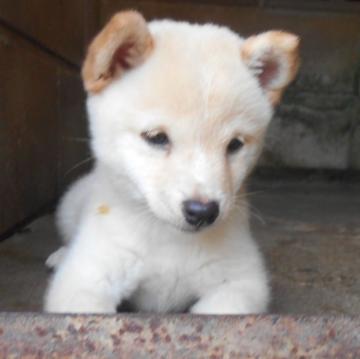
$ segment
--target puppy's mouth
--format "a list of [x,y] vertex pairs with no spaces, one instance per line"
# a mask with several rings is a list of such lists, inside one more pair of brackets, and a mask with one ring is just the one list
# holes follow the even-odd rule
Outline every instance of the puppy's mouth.
[[208,223],[204,223],[200,222],[194,225],[190,224],[186,221],[182,220],[178,221],[174,221],[166,219],[159,217],[155,214],[156,218],[163,222],[165,224],[175,229],[184,233],[191,234],[202,232],[209,229],[214,228],[220,220],[220,219],[215,221],[210,224]]
[[191,233],[195,233],[204,231],[212,228],[215,227],[218,221],[216,221],[211,223],[201,222],[198,223],[193,225],[188,223],[183,224],[179,225],[175,225],[176,228],[183,232],[191,234]]
[[214,227],[214,224],[199,224],[194,226],[192,225],[187,225],[183,227],[182,228],[183,231],[186,232],[192,233],[204,231],[205,230]]

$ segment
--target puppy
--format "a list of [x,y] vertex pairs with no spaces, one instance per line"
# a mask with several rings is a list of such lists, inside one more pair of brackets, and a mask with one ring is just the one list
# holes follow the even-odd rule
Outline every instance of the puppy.
[[129,11],[116,14],[91,43],[82,70],[84,86],[88,94],[87,105],[91,136],[91,145],[96,162],[93,170],[71,187],[62,200],[57,215],[59,227],[66,246],[49,258],[49,264],[57,268],[45,296],[45,310],[51,312],[74,312],[115,313],[118,304],[127,299],[138,311],[157,312],[176,312],[188,310],[193,313],[222,314],[259,313],[265,311],[269,300],[269,289],[262,257],[250,233],[247,207],[243,194],[244,181],[258,158],[267,126],[284,89],[295,76],[298,66],[298,37],[285,32],[271,31],[244,39],[226,28],[210,24],[198,25],[168,20],[147,23],[138,12]]

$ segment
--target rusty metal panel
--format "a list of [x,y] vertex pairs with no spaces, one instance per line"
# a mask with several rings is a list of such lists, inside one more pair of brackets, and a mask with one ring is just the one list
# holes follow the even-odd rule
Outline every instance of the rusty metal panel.
[[296,317],[264,316],[195,316],[186,314],[162,316],[150,315],[118,315],[114,316],[94,315],[55,315],[2,313],[0,317],[0,358],[157,358],[210,358],[214,359],[227,358],[304,358],[360,358],[360,318],[338,317]]

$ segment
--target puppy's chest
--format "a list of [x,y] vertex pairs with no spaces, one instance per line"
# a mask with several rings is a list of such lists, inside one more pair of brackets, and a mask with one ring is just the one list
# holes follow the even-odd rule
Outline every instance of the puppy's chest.
[[152,249],[147,254],[144,259],[143,275],[137,290],[131,299],[138,309],[148,311],[159,311],[164,312],[172,310],[183,310],[193,301],[196,295],[196,290],[201,274],[201,268],[204,260],[203,256],[199,255],[195,248],[189,248],[165,246],[166,247]]

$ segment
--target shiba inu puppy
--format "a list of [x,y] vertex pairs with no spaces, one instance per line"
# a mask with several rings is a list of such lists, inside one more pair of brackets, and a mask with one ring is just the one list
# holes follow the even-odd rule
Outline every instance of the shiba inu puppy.
[[123,300],[129,300],[138,311],[173,312],[188,310],[193,313],[230,314],[258,313],[265,311],[269,300],[269,288],[262,257],[250,233],[247,206],[243,195],[244,180],[256,163],[273,110],[283,91],[297,73],[299,38],[286,32],[271,31],[244,39],[226,28],[210,24],[198,25],[168,20],[147,22],[138,12],[129,11],[117,13],[91,43],[82,70],[84,85],[88,94],[87,105],[91,136],[91,145],[96,162],[92,172],[75,183],[65,195],[60,205],[57,216],[60,231],[66,246],[51,256],[48,263],[57,268],[45,296],[45,310],[52,312],[84,312],[113,313]]

